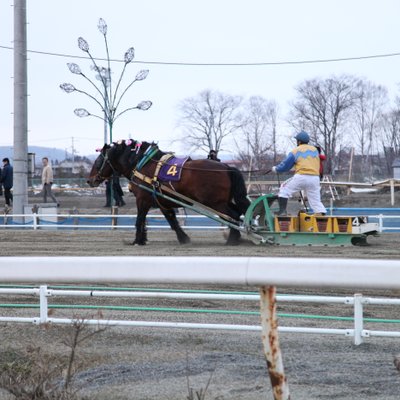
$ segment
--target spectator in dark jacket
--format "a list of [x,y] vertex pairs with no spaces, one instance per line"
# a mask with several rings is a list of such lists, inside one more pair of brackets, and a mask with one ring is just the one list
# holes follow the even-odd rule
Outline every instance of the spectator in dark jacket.
[[13,170],[12,166],[11,166],[8,158],[4,158],[3,161],[3,169],[1,174],[1,178],[0,182],[1,182],[4,188],[4,192],[5,200],[7,206],[11,206],[11,201],[12,203],[13,197],[11,191],[11,190],[13,186]]
[[0,196],[4,195],[3,194],[3,186],[1,182],[2,170],[0,167]]
[[111,207],[111,182],[112,184],[112,188],[113,196],[115,201],[115,205],[121,207],[126,205],[125,201],[123,199],[124,194],[120,184],[120,177],[116,174],[114,174],[110,179],[106,180],[106,205],[103,207]]

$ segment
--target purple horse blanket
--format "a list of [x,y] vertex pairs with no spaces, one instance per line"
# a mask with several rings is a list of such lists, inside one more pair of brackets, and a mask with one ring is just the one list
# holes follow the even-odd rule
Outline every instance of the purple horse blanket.
[[166,181],[179,181],[181,178],[182,167],[188,159],[190,157],[182,158],[172,157],[162,166],[158,175],[158,179],[163,182]]

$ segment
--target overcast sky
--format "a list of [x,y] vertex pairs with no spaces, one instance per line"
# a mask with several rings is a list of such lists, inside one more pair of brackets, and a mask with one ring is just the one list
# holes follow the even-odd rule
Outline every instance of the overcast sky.
[[[66,62],[78,63],[85,74],[94,77],[89,60],[69,57],[86,55],[77,47],[77,39],[81,36],[89,42],[91,54],[95,57],[105,57],[104,39],[96,27],[100,16],[107,22],[110,53],[112,59],[122,60],[125,52],[130,46],[135,48],[135,63],[129,65],[124,82],[126,86],[141,68],[151,70],[146,80],[134,84],[127,94],[121,109],[135,105],[142,100],[151,100],[154,106],[146,112],[135,110],[127,113],[115,123],[113,140],[131,137],[139,140],[158,141],[163,150],[185,151],[178,143],[170,143],[180,134],[177,125],[177,105],[183,99],[194,96],[206,88],[229,94],[247,97],[258,95],[278,102],[283,116],[287,110],[287,103],[294,98],[294,87],[306,79],[328,77],[345,73],[355,75],[385,86],[392,98],[399,94],[400,70],[400,56],[337,62],[279,65],[231,66],[191,66],[184,63],[211,64],[275,63],[296,61],[362,57],[367,56],[400,53],[400,0],[305,0],[301,1],[237,0],[113,0],[27,0],[28,44],[28,86],[29,100],[28,107],[28,144],[71,150],[72,140],[79,155],[94,153],[103,143],[103,125],[101,120],[91,117],[78,119],[72,111],[83,106],[96,115],[102,112],[94,102],[77,93],[66,94],[58,88],[61,83],[68,82],[79,88],[90,90],[82,78],[69,72]],[[0,88],[0,145],[13,145],[13,50],[13,0],[2,0],[0,4]],[[114,86],[119,77],[123,63],[114,62],[112,66]],[[282,125],[279,130],[283,137],[289,137],[293,134],[287,126]],[[33,52],[64,54],[58,56]],[[168,65],[163,63],[179,63],[184,65]]]

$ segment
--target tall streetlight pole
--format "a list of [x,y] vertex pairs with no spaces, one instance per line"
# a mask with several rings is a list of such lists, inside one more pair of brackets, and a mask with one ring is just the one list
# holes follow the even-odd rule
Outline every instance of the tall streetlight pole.
[[[104,82],[104,99],[106,99],[107,95],[107,88],[109,87],[111,79],[111,71],[107,68],[102,68],[96,76],[96,80],[97,79],[103,82]],[[105,145],[108,141],[108,130],[107,115],[106,111],[107,105],[106,101],[104,101],[104,143]]]

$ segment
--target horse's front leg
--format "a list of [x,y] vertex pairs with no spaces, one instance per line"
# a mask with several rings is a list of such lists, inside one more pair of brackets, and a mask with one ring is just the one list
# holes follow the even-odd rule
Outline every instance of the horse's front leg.
[[176,213],[174,209],[161,209],[172,230],[174,230],[177,236],[177,238],[180,244],[185,244],[190,243],[190,239],[188,235],[184,232],[179,223],[176,217]]
[[148,212],[149,208],[145,209],[138,209],[137,217],[135,227],[136,225],[136,236],[133,245],[135,244],[142,245],[146,245],[147,239],[146,217]]

